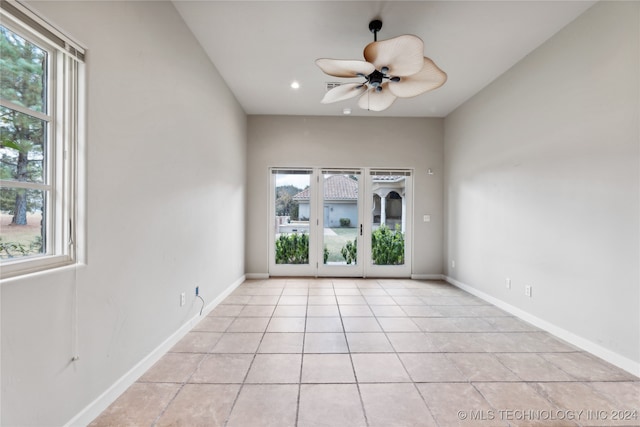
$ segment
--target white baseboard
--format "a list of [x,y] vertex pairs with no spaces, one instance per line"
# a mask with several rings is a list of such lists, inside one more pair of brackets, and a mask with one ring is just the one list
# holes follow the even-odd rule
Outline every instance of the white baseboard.
[[444,280],[444,276],[441,274],[412,274],[411,277],[412,280]]
[[[414,280],[444,280],[444,276],[441,274],[413,274],[409,277]],[[247,280],[265,280],[270,278],[269,273],[246,273],[245,275]]]
[[110,387],[69,421],[65,425],[65,427],[78,426],[85,426],[89,424],[134,383],[143,374],[150,368],[193,328],[202,318],[208,314],[218,305],[246,279],[244,275],[227,288],[202,310],[202,316],[199,312],[182,326],[120,378]]
[[523,310],[476,289],[464,283],[458,281],[448,276],[443,275],[443,279],[455,286],[490,303],[527,322],[571,344],[596,356],[636,376],[640,377],[640,363],[634,361],[599,345],[582,337],[535,316]]
[[245,275],[247,280],[265,280],[269,278],[270,277],[268,273],[246,273]]

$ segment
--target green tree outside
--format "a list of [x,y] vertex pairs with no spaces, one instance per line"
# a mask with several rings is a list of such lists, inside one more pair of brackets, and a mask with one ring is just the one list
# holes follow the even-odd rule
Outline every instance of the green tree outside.
[[[46,84],[47,52],[0,25],[0,97],[17,105],[38,113],[46,113]],[[44,147],[47,124],[42,120],[7,107],[0,107],[0,179],[27,182],[44,182]],[[13,214],[12,225],[27,225],[27,212],[42,209],[44,200],[42,191],[3,187],[0,191],[0,210]]]
[[276,193],[275,208],[277,216],[290,216],[294,220],[299,220],[299,205],[297,201],[293,200],[293,196],[294,196],[303,190],[291,185],[287,185],[285,186],[280,186],[276,188]]

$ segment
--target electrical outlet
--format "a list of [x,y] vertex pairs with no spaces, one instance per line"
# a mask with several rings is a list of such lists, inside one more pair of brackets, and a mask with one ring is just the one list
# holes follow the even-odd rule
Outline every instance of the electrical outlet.
[[525,288],[525,294],[527,297],[531,297],[532,295],[532,287],[528,285],[526,285]]
[[185,305],[186,301],[186,293],[184,292],[183,291],[180,295],[180,305],[181,307]]
[[455,260],[452,260],[451,263],[451,267],[454,268],[455,268]]
[[510,278],[506,278],[506,287],[507,289],[511,289],[511,280]]
[[199,286],[196,286],[195,289],[195,295],[196,297],[199,296]]

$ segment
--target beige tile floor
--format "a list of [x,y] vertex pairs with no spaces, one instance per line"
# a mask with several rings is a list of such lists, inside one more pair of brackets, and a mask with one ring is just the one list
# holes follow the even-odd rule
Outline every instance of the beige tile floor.
[[463,291],[439,281],[342,279],[272,279],[244,282],[93,422],[91,426],[277,426],[384,427],[407,426],[474,426],[541,425],[564,426],[640,425],[640,379],[568,344]]

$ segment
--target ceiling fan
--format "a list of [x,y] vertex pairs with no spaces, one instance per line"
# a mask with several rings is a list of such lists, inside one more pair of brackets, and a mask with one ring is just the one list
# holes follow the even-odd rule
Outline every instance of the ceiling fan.
[[423,42],[419,37],[412,35],[403,35],[387,40],[377,41],[377,33],[382,27],[381,20],[374,20],[369,23],[369,29],[374,35],[374,41],[366,46],[364,50],[365,61],[357,60],[342,60],[322,58],[316,60],[316,65],[325,73],[332,76],[344,78],[357,77],[364,78],[363,82],[342,84],[328,91],[320,103],[326,104],[346,100],[359,96],[358,106],[363,109],[374,111],[382,111],[390,107],[397,98],[410,98],[438,88],[446,82],[448,76],[430,59],[423,56],[424,46]]

